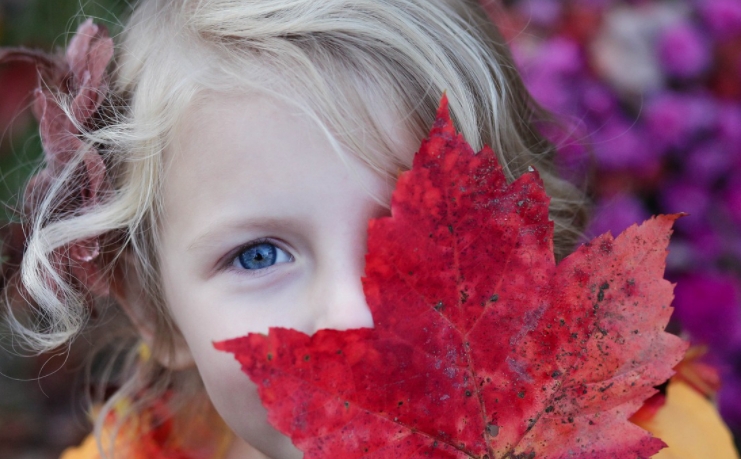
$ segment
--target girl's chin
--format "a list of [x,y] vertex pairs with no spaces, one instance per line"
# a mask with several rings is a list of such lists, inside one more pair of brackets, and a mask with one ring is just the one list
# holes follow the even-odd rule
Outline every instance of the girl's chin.
[[245,375],[240,373],[239,377],[232,380],[233,385],[227,389],[219,384],[227,381],[223,380],[213,385],[206,384],[207,390],[214,406],[236,436],[232,449],[226,459],[251,459],[255,458],[286,459],[301,459],[302,453],[292,444],[291,439],[278,431],[267,421],[267,412],[260,401],[256,385]]

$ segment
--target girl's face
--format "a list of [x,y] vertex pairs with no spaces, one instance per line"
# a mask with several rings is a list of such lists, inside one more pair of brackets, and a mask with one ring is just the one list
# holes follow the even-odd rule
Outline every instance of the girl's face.
[[[371,196],[387,201],[393,186],[347,152],[345,162],[336,154],[319,128],[294,108],[266,96],[253,94],[242,97],[214,94],[188,111],[168,157],[164,186],[164,219],[161,250],[161,269],[165,297],[173,317],[186,342],[215,407],[238,436],[273,458],[301,457],[288,440],[270,427],[254,386],[231,355],[215,350],[211,343],[253,332],[267,332],[269,327],[287,327],[310,333],[322,328],[347,329],[374,325],[362,291],[368,219],[388,214],[387,207]],[[399,147],[414,151],[414,141],[401,141]]]

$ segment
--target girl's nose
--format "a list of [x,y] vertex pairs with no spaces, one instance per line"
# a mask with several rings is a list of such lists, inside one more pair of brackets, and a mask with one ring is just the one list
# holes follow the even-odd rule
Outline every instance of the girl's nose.
[[311,306],[314,317],[312,333],[320,329],[334,329],[343,330],[355,328],[368,328],[373,327],[373,321],[371,313],[366,301],[362,286],[361,278],[364,268],[364,256],[360,256],[361,261],[350,260],[346,263],[329,262],[322,265],[317,272],[311,294]]

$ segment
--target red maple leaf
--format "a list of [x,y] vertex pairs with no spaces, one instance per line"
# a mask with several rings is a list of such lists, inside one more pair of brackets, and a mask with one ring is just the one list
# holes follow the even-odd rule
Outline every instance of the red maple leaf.
[[548,220],[548,200],[537,172],[528,172],[509,185],[493,152],[487,147],[476,155],[451,123],[444,97],[434,127],[415,158],[413,169],[400,177],[392,199],[392,216],[370,221],[364,290],[374,319],[374,329],[320,330],[311,337],[295,330],[272,328],[268,335],[256,334],[214,344],[218,349],[232,352],[257,386],[271,423],[291,438],[307,459],[318,458],[648,458],[665,445],[627,420],[667,378],[687,347],[680,339],[663,331],[671,314],[672,285],[663,279],[666,248],[675,216],[659,216],[614,238],[603,234],[556,265],[553,253],[553,223]]

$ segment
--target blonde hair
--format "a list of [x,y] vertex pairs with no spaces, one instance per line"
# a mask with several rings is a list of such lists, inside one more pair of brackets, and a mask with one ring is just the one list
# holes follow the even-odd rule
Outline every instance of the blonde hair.
[[[158,279],[157,243],[162,206],[160,199],[164,164],[162,153],[172,142],[184,111],[210,92],[261,91],[288,101],[314,119],[336,146],[343,145],[380,173],[394,179],[399,171],[410,168],[413,152],[395,150],[395,131],[386,117],[403,121],[400,128],[422,140],[432,124],[441,95],[446,91],[455,124],[475,150],[490,144],[511,180],[532,167],[537,168],[552,199],[550,213],[555,225],[556,257],[563,257],[572,249],[584,221],[584,200],[579,190],[556,175],[553,165],[555,148],[537,132],[535,124],[546,117],[525,90],[505,44],[477,0],[145,0],[135,9],[118,43],[112,91],[102,111],[99,129],[86,132],[87,141],[99,147],[108,168],[113,189],[98,207],[75,213],[59,213],[57,204],[64,200],[65,182],[76,180],[72,163],[28,218],[29,239],[22,266],[22,283],[42,321],[34,320],[29,325],[11,315],[13,330],[33,349],[46,350],[68,342],[81,331],[89,318],[88,295],[59,274],[51,258],[52,251],[79,239],[104,235],[105,269],[112,276],[120,253],[127,250],[136,262],[136,272],[158,316],[156,347],[171,349],[176,332],[168,315]],[[162,377],[167,372],[151,361],[145,365],[132,352],[127,361],[133,375],[119,392],[118,397],[161,392],[175,380]],[[151,388],[155,378],[159,381],[157,391]]]

